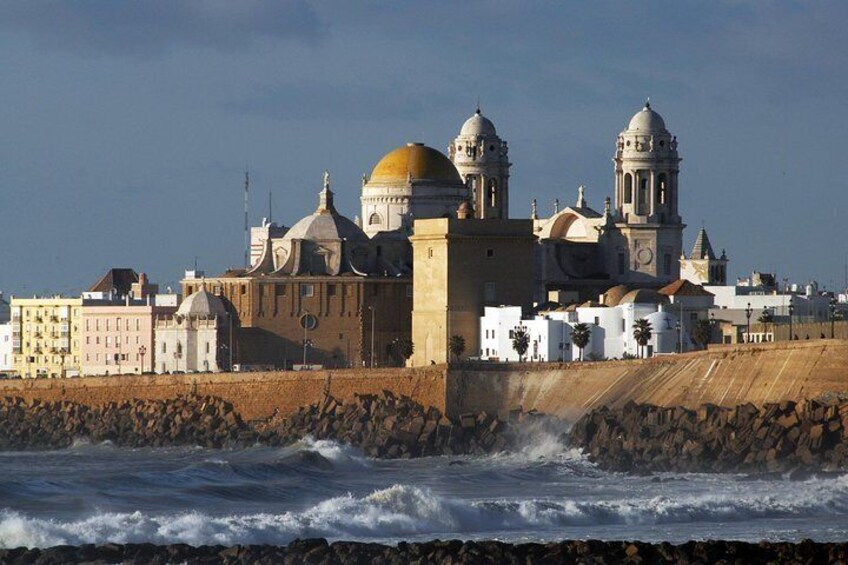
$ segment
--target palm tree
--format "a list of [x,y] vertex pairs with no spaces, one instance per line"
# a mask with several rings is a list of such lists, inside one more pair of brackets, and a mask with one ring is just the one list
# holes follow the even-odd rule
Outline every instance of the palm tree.
[[692,339],[701,347],[705,348],[712,338],[712,326],[709,320],[698,320],[693,329]]
[[449,351],[455,358],[458,361],[460,357],[465,350],[465,340],[463,336],[459,335],[454,335],[450,337],[449,344]]
[[513,332],[512,347],[518,354],[519,358],[519,362],[521,362],[529,347],[530,337],[525,327],[521,326],[517,326]]
[[577,323],[572,327],[571,338],[572,342],[580,351],[580,360],[583,361],[583,350],[588,345],[591,335],[591,331],[587,323]]
[[641,356],[644,357],[644,349],[652,337],[652,326],[648,320],[644,318],[639,318],[633,325],[633,336],[639,346],[640,346],[642,354]]

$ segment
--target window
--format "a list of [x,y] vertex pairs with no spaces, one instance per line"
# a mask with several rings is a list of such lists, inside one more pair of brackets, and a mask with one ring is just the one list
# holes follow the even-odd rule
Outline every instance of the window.
[[657,203],[662,204],[666,204],[667,197],[666,192],[666,177],[665,173],[661,173],[658,177],[657,181],[656,192]]
[[412,298],[413,296],[413,286],[411,285],[406,285],[406,297],[408,298]]
[[626,173],[624,179],[624,203],[628,204],[632,203],[632,177],[630,173]]
[[646,206],[648,203],[648,179],[643,177],[640,181],[639,192],[637,206],[638,211],[637,213],[641,214],[645,214],[647,209]]
[[496,283],[492,282],[485,282],[484,285],[484,298],[486,302],[494,302],[496,299]]
[[486,250],[486,257],[489,258],[493,258],[495,253],[494,254],[494,249],[490,249],[492,248]]
[[162,354],[167,353],[167,345],[164,341],[162,344]]
[[336,294],[336,285],[332,283],[331,283],[327,285],[327,295],[330,296],[335,296]]
[[594,325],[598,326],[599,325],[599,317],[595,316],[597,317],[594,317]]
[[428,258],[433,258],[434,256],[434,251],[432,247],[431,247],[429,248],[428,249]]
[[247,285],[242,284],[241,286],[240,284],[240,293],[241,295],[245,295],[247,291]]
[[497,207],[497,179],[491,179],[488,181],[487,194],[488,207]]
[[314,284],[302,284],[300,287],[300,293],[301,297],[310,297],[314,296]]
[[275,295],[278,296],[286,296],[286,285],[282,284],[278,284],[276,285],[275,286]]
[[211,343],[207,342],[205,344],[205,353],[208,354],[210,353],[210,344]]
[[382,219],[380,215],[375,212],[370,215],[368,222],[369,225],[382,225]]
[[663,265],[664,275],[669,276],[671,275],[672,267],[672,259],[670,253],[666,253],[664,256]]

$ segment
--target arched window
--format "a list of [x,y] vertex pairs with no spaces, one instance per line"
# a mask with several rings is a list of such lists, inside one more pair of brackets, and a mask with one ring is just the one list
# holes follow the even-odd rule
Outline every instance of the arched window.
[[632,204],[632,177],[630,173],[626,173],[624,179],[624,204]]
[[646,206],[649,202],[648,197],[648,178],[641,178],[639,185],[639,190],[637,206],[637,214],[646,214]]
[[665,173],[658,174],[656,185],[656,196],[658,204],[667,204],[667,188],[666,177]]
[[371,214],[368,221],[369,225],[380,225],[382,224],[382,220],[381,216],[377,213],[376,212]]
[[489,207],[497,207],[497,179],[489,179],[488,183],[487,192],[487,201]]

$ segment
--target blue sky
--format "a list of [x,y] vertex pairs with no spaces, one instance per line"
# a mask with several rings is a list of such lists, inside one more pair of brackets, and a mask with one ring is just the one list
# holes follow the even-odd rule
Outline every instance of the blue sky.
[[9,293],[79,292],[111,266],[133,266],[163,284],[175,284],[197,255],[200,267],[213,274],[240,264],[243,252],[242,181],[245,165],[253,176],[252,224],[266,214],[270,190],[277,219],[289,225],[315,208],[323,170],[330,169],[338,208],[351,218],[358,213],[360,180],[387,151],[408,141],[422,141],[443,151],[478,100],[511,147],[511,216],[527,217],[532,197],[546,213],[555,198],[570,204],[583,183],[590,203],[600,209],[613,184],[611,159],[616,136],[648,96],[681,144],[681,212],[686,222],[684,248],[691,248],[697,229],[704,224],[717,251],[726,247],[734,277],[756,268],[801,282],[813,278],[829,288],[843,285],[848,245],[848,158],[844,155],[848,92],[848,40],[843,27],[848,18],[848,2],[711,1],[637,2],[302,2],[152,0],[146,1],[0,2],[0,290]]

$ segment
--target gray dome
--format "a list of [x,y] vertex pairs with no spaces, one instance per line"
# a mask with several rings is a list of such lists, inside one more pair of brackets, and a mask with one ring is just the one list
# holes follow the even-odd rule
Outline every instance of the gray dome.
[[487,118],[482,115],[478,108],[474,115],[467,119],[461,128],[460,135],[467,136],[481,135],[488,136],[496,136],[496,130],[494,124]]
[[306,240],[327,240],[368,241],[368,237],[362,229],[349,219],[333,211],[332,213],[318,211],[301,219],[286,233],[283,240],[301,239]]
[[222,316],[227,314],[226,309],[221,299],[206,290],[205,283],[202,283],[200,289],[185,299],[177,310],[177,314],[185,316]]
[[635,114],[630,121],[627,129],[643,132],[667,132],[666,126],[663,119],[658,113],[651,109],[650,104],[646,103],[644,108]]

